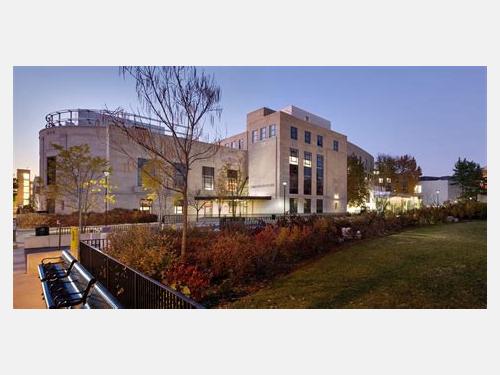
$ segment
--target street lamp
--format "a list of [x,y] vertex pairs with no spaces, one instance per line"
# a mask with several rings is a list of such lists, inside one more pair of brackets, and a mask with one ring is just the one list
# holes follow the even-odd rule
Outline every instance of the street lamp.
[[439,198],[440,190],[436,190],[437,200],[437,204],[439,207]]
[[286,190],[287,182],[285,181],[282,183],[283,187],[283,196],[284,206],[283,211],[284,209],[284,215],[286,215]]
[[109,171],[104,171],[105,181],[105,220],[105,229],[107,226],[107,219],[108,201],[108,181]]

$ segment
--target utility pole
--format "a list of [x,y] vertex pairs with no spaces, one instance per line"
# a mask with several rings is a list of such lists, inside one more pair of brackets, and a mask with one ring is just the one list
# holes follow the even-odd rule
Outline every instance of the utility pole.
[[287,182],[285,181],[282,183],[283,187],[283,200],[284,204],[283,211],[284,215],[286,215],[286,190]]

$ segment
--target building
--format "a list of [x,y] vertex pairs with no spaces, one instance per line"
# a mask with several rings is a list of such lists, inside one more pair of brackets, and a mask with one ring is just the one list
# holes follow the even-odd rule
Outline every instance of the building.
[[16,169],[17,187],[17,192],[15,202],[15,210],[21,209],[26,206],[30,206],[32,202],[32,192],[31,171],[28,169]]
[[[332,130],[330,121],[293,106],[280,110],[264,108],[248,113],[246,131],[224,139],[216,156],[196,163],[190,172],[188,185],[194,200],[206,202],[199,215],[211,216],[220,213],[224,215],[234,210],[237,214],[306,213],[346,213],[347,176],[346,165],[348,153],[356,153],[372,169],[373,157],[365,151],[347,141],[347,136]],[[47,124],[39,133],[40,149],[40,174],[42,184],[49,185],[57,178],[54,143],[67,147],[88,143],[94,156],[106,157],[113,171],[109,177],[116,201],[112,207],[132,209],[155,209],[154,204],[147,201],[147,194],[142,185],[141,168],[148,159],[148,155],[125,137],[119,129],[110,125],[111,121],[104,111],[76,109],[55,112],[46,116]],[[116,115],[128,126],[141,128],[147,127],[160,137],[170,137],[158,121],[144,117],[121,113]],[[246,184],[244,195],[237,197],[219,193],[221,172],[227,174],[227,184],[232,185],[239,173]],[[41,203],[48,212],[70,213],[73,209],[63,201],[55,202],[42,197]],[[181,208],[178,200],[173,193],[168,200],[166,213],[180,213]],[[105,204],[101,204],[95,211],[102,211]],[[196,147],[203,147],[204,142],[198,142]]]
[[422,176],[419,183],[422,200],[423,205],[427,206],[438,205],[449,202],[455,202],[461,194],[460,189],[458,185],[454,185],[453,182],[452,176],[433,177],[431,176]]

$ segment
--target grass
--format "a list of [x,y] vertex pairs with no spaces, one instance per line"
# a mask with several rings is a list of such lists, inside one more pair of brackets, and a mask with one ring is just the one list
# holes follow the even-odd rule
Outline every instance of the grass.
[[329,254],[288,275],[275,280],[269,286],[230,305],[231,308],[486,308],[487,300],[487,232],[486,221],[472,221],[454,224],[443,224],[418,228],[381,238],[363,241],[344,247],[341,251]]

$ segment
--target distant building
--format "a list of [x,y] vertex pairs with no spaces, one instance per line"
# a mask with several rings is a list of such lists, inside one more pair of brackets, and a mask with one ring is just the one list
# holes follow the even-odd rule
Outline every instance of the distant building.
[[32,192],[31,173],[29,169],[16,169],[17,184],[18,182],[17,194],[15,202],[16,210],[24,207],[25,206],[29,206],[32,202]]
[[422,202],[425,206],[440,205],[449,202],[455,202],[461,194],[460,188],[458,185],[454,185],[452,176],[433,177],[431,176],[422,176],[420,179]]

